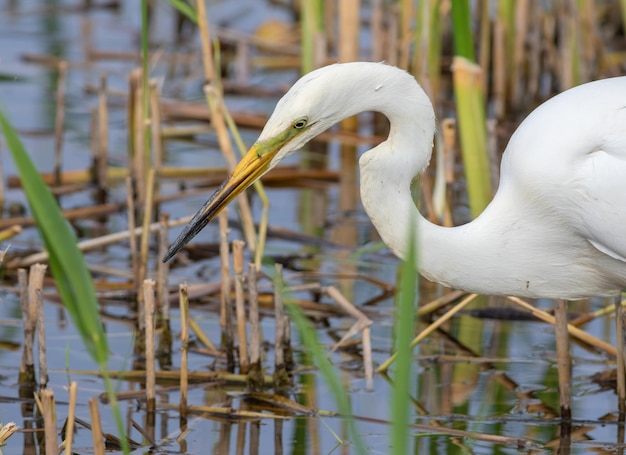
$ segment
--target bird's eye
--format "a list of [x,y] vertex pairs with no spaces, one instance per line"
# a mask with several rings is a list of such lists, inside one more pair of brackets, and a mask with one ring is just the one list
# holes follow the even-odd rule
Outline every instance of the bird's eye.
[[297,120],[293,123],[293,127],[297,129],[301,129],[305,127],[307,124],[307,118],[302,118]]

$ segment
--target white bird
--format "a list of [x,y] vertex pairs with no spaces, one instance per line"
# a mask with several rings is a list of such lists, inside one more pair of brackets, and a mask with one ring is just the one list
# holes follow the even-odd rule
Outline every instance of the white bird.
[[311,72],[298,80],[279,102],[257,141],[233,171],[230,177],[198,212],[173,244],[163,260],[171,258],[237,195],[290,154],[339,121],[365,111],[380,112],[390,120],[390,131],[387,140],[362,155],[359,162],[361,179],[360,190],[364,208],[385,244],[401,259],[406,255],[410,225],[417,225],[417,266],[422,276],[453,288],[481,294],[527,297],[571,299],[618,294],[626,285],[626,76],[588,83],[569,90],[547,101],[528,116],[511,138],[502,159],[500,185],[491,203],[475,220],[458,227],[442,227],[427,221],[416,208],[411,193],[412,182],[429,164],[436,125],[433,107],[426,94],[411,75],[395,67],[380,63],[357,62],[330,65]]
[[[412,197],[411,188],[416,176],[423,172],[430,160],[436,124],[432,103],[412,76],[397,68],[383,64],[359,62],[330,65],[309,73],[296,82],[280,101],[256,142],[222,185],[197,213],[175,241],[162,261],[170,259],[236,196],[287,156],[339,121],[365,111],[381,112],[390,120],[390,131],[387,140],[362,155],[359,162],[361,198],[366,211],[385,244],[400,258],[406,257],[410,232],[417,236],[417,266],[422,276],[453,288],[481,294],[560,299],[555,315],[563,337],[557,337],[561,414],[564,423],[570,419],[569,370],[565,300],[610,295],[619,298],[621,289],[626,289],[626,76],[593,82],[569,90],[551,99],[532,112],[512,136],[502,158],[499,188],[490,204],[475,220],[458,227],[442,227],[427,221],[419,212]],[[624,369],[620,367],[618,373],[618,396],[624,379]]]

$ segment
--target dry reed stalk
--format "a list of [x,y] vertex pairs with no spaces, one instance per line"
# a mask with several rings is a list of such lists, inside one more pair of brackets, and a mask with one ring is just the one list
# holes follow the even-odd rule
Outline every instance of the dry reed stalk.
[[58,75],[56,99],[55,127],[54,130],[55,134],[54,163],[54,167],[55,185],[60,185],[61,181],[62,164],[63,133],[65,122],[65,102],[66,78],[68,66],[68,61],[62,60],[57,64]]
[[13,422],[9,422],[0,427],[0,447],[6,445],[6,441],[17,431],[21,428]]
[[[478,64],[486,74],[491,62],[491,43],[492,33],[490,3],[488,2],[481,2],[477,8],[479,10],[477,14],[479,22],[478,53]],[[488,93],[488,82],[487,78],[483,78],[483,82],[482,87],[483,93]]]
[[3,156],[7,156],[2,152],[2,146],[0,143],[0,207],[4,207],[5,199],[5,189],[6,187],[5,174],[3,170],[2,159]]
[[526,65],[530,64],[527,49],[530,32],[536,23],[531,23],[531,10],[533,2],[526,0],[522,0],[515,3],[514,22],[514,27],[515,33],[512,45],[513,50],[512,67],[512,74],[515,77],[509,77],[509,89],[510,105],[516,110],[520,108],[527,94],[522,88],[522,81],[528,81]]
[[263,376],[261,358],[261,348],[262,336],[259,315],[259,308],[257,278],[257,271],[256,266],[252,263],[248,263],[248,293],[249,311],[250,333],[250,368],[248,372],[248,386],[253,390],[261,388],[263,384]]
[[371,9],[370,32],[372,37],[371,44],[371,61],[377,62],[384,60],[384,43],[385,41],[383,19],[384,19],[384,12],[382,0],[371,0]]
[[616,350],[618,354],[616,361],[616,372],[617,380],[616,393],[618,397],[618,409],[620,416],[620,421],[623,421],[626,416],[626,365],[624,348],[625,344],[624,315],[624,311],[621,302],[621,295],[617,295],[614,304],[615,308],[616,328]]
[[[102,205],[89,207],[83,207],[74,209],[62,210],[63,217],[67,220],[81,220],[87,218],[92,218],[96,217],[100,218],[104,215],[117,213],[124,209],[125,204],[121,203],[111,203]],[[9,227],[16,229],[18,224],[20,227],[35,226],[37,221],[32,217],[14,217],[0,220],[0,228]],[[57,196],[63,192],[56,192]],[[75,191],[67,191],[72,193]]]
[[77,381],[71,381],[69,388],[69,401],[68,410],[67,423],[65,427],[65,435],[63,443],[65,454],[72,454],[73,438],[74,434],[75,422],[76,411],[77,389]]
[[45,324],[44,308],[42,290],[37,288],[36,293],[36,298],[35,302],[37,315],[37,331],[38,347],[39,379],[39,385],[44,388],[47,386],[48,380],[47,360],[46,349]]
[[[136,227],[128,230],[102,236],[94,239],[90,239],[82,241],[77,244],[79,250],[84,251],[101,248],[114,243],[125,240],[129,240],[131,252],[137,254],[136,241],[135,237],[141,235],[143,231],[143,227]],[[43,251],[9,263],[6,267],[19,267],[30,266],[38,262],[44,262],[48,260],[48,253]],[[187,224],[193,218],[190,216],[171,221],[167,224],[170,228]],[[129,226],[134,226],[134,212],[131,198],[129,201],[130,204],[128,214]],[[160,223],[153,223],[148,226],[151,232],[157,231],[160,227]],[[133,258],[133,268],[137,261]],[[127,198],[132,193],[127,192]],[[126,182],[130,185],[130,179]]]
[[494,114],[496,119],[502,119],[506,112],[506,78],[507,74],[506,67],[506,47],[505,45],[508,31],[505,23],[499,14],[495,20],[493,34],[493,39],[492,43],[493,47],[492,54],[493,54],[492,75],[492,100],[494,108]]
[[54,393],[52,389],[42,389],[36,397],[44,421],[45,443],[45,454],[52,455],[58,454],[58,441],[56,423],[56,411],[55,406]]
[[555,311],[555,325],[556,343],[559,391],[561,420],[571,420],[571,392],[570,388],[571,380],[571,358],[569,350],[569,340],[567,326],[568,320],[567,301],[563,299],[558,299]]
[[[569,324],[577,327],[588,322],[597,318],[605,316],[611,314],[615,311],[615,302],[614,302],[598,310],[591,312],[585,313],[569,321]],[[626,305],[626,300],[621,302],[622,306]]]
[[286,317],[282,296],[282,272],[283,268],[282,264],[275,263],[274,294],[275,331],[275,365],[274,378],[275,388],[279,390],[285,387],[288,383],[288,377],[286,369],[284,353],[284,340],[285,330],[284,325],[289,322]]
[[[128,232],[135,232],[140,229],[139,233],[143,233],[143,227],[139,228],[136,228],[136,221],[135,216],[136,212],[134,203],[132,179],[129,175],[126,179],[127,214],[128,222]],[[137,246],[137,240],[136,235],[128,235],[129,247],[131,258],[131,266],[133,273],[133,283],[137,291],[140,282],[139,277],[140,268],[139,252]]]
[[130,163],[132,163],[131,170],[131,174],[133,181],[137,207],[144,207],[146,185],[145,180],[147,168],[145,157],[147,146],[145,142],[146,137],[145,132],[145,116],[143,100],[143,86],[142,88],[143,75],[141,69],[137,69],[131,72],[131,90],[129,97],[133,98],[132,106],[133,110],[131,119],[131,129],[130,133],[133,137],[133,145]]
[[231,286],[229,260],[228,225],[227,210],[225,208],[218,218],[219,222],[220,241],[219,245],[221,274],[221,291],[220,295],[221,309],[220,323],[223,331],[223,346],[226,352],[227,364],[227,370],[232,372],[235,366],[234,351],[234,339],[232,317]]
[[[568,331],[569,335],[598,349],[613,357],[617,357],[617,352],[614,346],[587,333],[569,324],[568,325]],[[507,299],[526,309],[535,317],[549,324],[555,325],[555,317],[539,309],[534,307],[520,298],[508,296]]]
[[21,267],[18,271],[18,283],[24,336],[22,362],[20,368],[20,383],[27,383],[34,382],[34,357],[33,348],[35,319],[31,318],[30,308],[30,304],[28,288],[28,272]]
[[[190,328],[196,336],[197,340],[203,344],[210,355],[218,356],[219,357],[223,356],[223,353],[217,349],[210,339],[202,329],[200,325],[196,321],[194,318],[189,319],[189,324]],[[194,293],[190,291],[187,295],[193,296]]]
[[[202,53],[202,59],[206,83],[204,87],[204,91],[211,114],[212,123],[221,151],[232,171],[236,164],[235,156],[226,125],[223,113],[223,95],[218,76],[215,69],[211,44],[205,4],[203,0],[196,0],[196,6]],[[243,226],[244,236],[251,250],[255,252],[256,242],[251,211],[247,198],[243,195],[237,198],[237,203],[239,208]]]
[[98,405],[98,397],[93,397],[88,402],[90,416],[93,447],[93,451],[94,455],[105,455],[104,435],[103,435],[100,415]]
[[398,63],[398,59],[397,50],[399,45],[398,40],[399,32],[398,17],[391,7],[386,16],[387,22],[387,32],[386,36],[388,37],[386,45],[387,52],[384,57],[385,62],[396,67]]
[[103,204],[106,200],[108,191],[107,182],[108,156],[109,145],[108,136],[108,127],[109,119],[107,103],[107,79],[105,74],[101,74],[100,83],[98,93],[97,122],[97,143],[94,151],[95,171],[95,178],[98,191],[98,200]]
[[249,442],[250,451],[250,455],[258,455],[260,446],[260,428],[261,424],[260,420],[256,421],[252,421],[249,423],[250,427],[249,437],[250,443]]
[[[469,294],[468,296],[439,318],[427,327],[416,337],[411,341],[411,346],[414,347],[450,319],[478,296],[477,294]],[[390,365],[395,361],[396,353],[395,353],[387,359],[383,364],[378,367],[377,372],[386,372]]]
[[181,355],[180,366],[180,402],[179,407],[181,432],[185,430],[187,426],[187,417],[188,375],[188,353],[189,331],[189,313],[187,287],[187,283],[179,284],[179,298],[181,325]]
[[232,249],[235,293],[235,305],[238,337],[239,343],[239,366],[241,374],[247,374],[249,366],[248,348],[246,324],[246,318],[244,296],[244,250],[245,242],[235,239],[232,243]]
[[154,341],[155,317],[155,280],[147,279],[143,281],[143,299],[145,323],[145,352],[146,392],[147,413],[154,413],[156,409],[155,369],[155,346]]
[[347,340],[361,331],[362,339],[363,360],[366,382],[367,380],[367,388],[371,389],[373,385],[373,360],[371,346],[371,335],[369,327],[374,323],[357,308],[334,286],[330,286],[324,289],[325,293],[344,309],[350,316],[354,317],[357,321],[339,341],[331,349],[332,352],[342,345]]
[[399,7],[399,17],[398,21],[400,25],[399,46],[397,50],[399,55],[398,60],[398,65],[399,67],[408,71],[411,63],[410,61],[412,45],[414,44],[414,39],[413,26],[415,19],[416,13],[414,9],[414,2],[407,0],[401,0]]
[[[142,212],[143,217],[142,228],[142,234],[140,240],[139,275],[140,284],[147,278],[148,268],[149,251],[151,232],[150,227],[154,211],[155,173],[154,169],[150,168],[147,174],[146,185],[144,195],[145,195],[144,204]],[[139,302],[141,302],[143,298],[143,287],[139,287]]]
[[[169,261],[165,262],[159,260],[157,263],[157,306],[161,319],[169,324],[170,317],[169,296],[168,291],[169,273],[170,269],[169,265]],[[158,236],[158,257],[160,258],[164,257],[168,249],[168,232],[169,214],[161,214],[160,216]]]

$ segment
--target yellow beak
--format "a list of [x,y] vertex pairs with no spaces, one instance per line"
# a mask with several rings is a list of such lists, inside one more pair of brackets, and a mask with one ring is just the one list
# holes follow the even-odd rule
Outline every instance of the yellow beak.
[[263,175],[269,168],[269,163],[283,144],[272,141],[276,145],[272,147],[267,142],[257,143],[252,147],[237,165],[230,176],[216,191],[211,197],[194,216],[171,246],[162,261],[166,262],[203,229],[208,223],[214,219],[225,206]]

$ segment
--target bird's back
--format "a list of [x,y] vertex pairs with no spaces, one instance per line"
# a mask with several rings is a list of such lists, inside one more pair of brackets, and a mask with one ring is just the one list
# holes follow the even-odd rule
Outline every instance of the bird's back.
[[598,257],[610,257],[607,261],[594,260],[602,273],[617,285],[626,289],[626,76],[587,83],[556,96],[539,107],[525,120],[512,137],[503,157],[502,166],[502,191],[524,198],[538,217],[545,216],[558,224],[553,227],[563,235],[570,232],[574,240],[593,247],[590,251],[599,253]]

